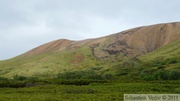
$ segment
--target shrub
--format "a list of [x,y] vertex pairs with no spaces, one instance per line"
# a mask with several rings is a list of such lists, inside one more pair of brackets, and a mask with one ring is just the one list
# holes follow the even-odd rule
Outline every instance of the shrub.
[[88,84],[92,81],[88,80],[61,80],[57,83],[67,85],[90,85]]
[[162,61],[156,60],[157,61],[153,61],[151,64],[151,67],[158,67],[164,65],[166,65],[167,62],[166,61]]
[[156,80],[168,80],[168,71],[156,71],[153,75],[155,76]]
[[38,77],[26,77],[26,79],[25,80],[32,83],[39,82],[40,81]]
[[13,80],[20,81],[26,80],[28,78],[24,76],[15,75],[13,78]]
[[94,71],[91,69],[86,69],[88,70],[80,71],[74,71],[68,72],[70,71],[67,72],[59,73],[57,76],[58,79],[68,79],[66,80],[71,79],[91,79],[100,80],[104,78],[99,74],[98,74]]
[[164,69],[166,67],[163,65],[159,65],[157,69]]
[[148,81],[152,80],[156,80],[156,77],[153,75],[147,75],[143,77],[144,80],[148,80]]
[[172,60],[171,59],[169,63],[172,64],[177,63],[177,60],[173,59]]
[[8,81],[0,81],[0,88],[5,87],[8,85],[7,82]]
[[159,70],[157,71],[152,72],[154,73],[142,72],[141,71],[140,77],[141,75],[142,79],[147,80],[180,80],[180,71],[176,70],[169,70],[171,71],[167,70]]
[[98,92],[96,90],[90,89],[66,89],[65,92],[67,94],[81,94],[79,93],[88,94],[92,94]]
[[10,81],[8,87],[17,88],[25,87],[26,83],[21,81],[13,82],[15,81]]
[[113,75],[111,74],[105,74],[103,78],[106,79],[112,79],[113,77]]
[[34,83],[27,83],[26,82],[25,87],[29,87],[36,86],[38,84]]
[[84,85],[89,85],[91,83],[106,83],[109,81],[103,80],[97,80],[83,79],[74,79],[72,80],[60,80],[57,82],[58,84],[69,85],[79,85],[77,86]]
[[8,79],[9,78],[1,77],[0,76],[0,81],[7,81]]
[[180,80],[180,71],[176,70],[173,70],[169,71],[169,78],[167,79],[172,80]]
[[26,83],[21,81],[18,81],[14,82],[13,80],[10,80],[6,81],[0,82],[0,87],[7,87],[16,88],[25,87]]
[[130,70],[127,68],[121,68],[123,69],[119,69],[117,72],[117,76],[120,76],[128,74]]

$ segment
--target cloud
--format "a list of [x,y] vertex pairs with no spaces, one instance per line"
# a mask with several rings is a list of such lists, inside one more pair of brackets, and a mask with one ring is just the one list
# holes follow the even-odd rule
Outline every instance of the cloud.
[[7,59],[16,56],[25,52],[31,49],[40,45],[56,39],[64,38],[74,40],[82,40],[82,39],[99,37],[122,31],[131,28],[139,26],[161,23],[179,21],[180,19],[179,7],[180,1],[178,0],[132,0],[134,1],[126,0],[0,0],[0,59]]

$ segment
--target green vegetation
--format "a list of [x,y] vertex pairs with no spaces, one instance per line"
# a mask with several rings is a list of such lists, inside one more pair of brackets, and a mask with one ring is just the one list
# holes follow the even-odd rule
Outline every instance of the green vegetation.
[[144,80],[180,80],[180,71],[178,70],[159,70],[154,72],[146,71],[145,70],[141,72],[141,75]]
[[[150,69],[179,69],[180,67],[180,41],[176,41],[150,53],[136,58],[130,58],[126,57],[122,54],[116,55],[118,56],[112,55],[109,59],[99,60],[95,58],[92,54],[90,47],[84,46],[78,48],[78,49],[74,50],[70,50],[61,52],[57,52],[42,54],[31,56],[21,56],[5,61],[1,61],[0,64],[0,75],[3,77],[13,78],[14,75],[31,76],[36,76],[44,78],[52,78],[56,76],[57,74],[67,72],[80,71],[84,71],[84,69],[90,68],[98,75],[103,75],[107,74],[116,75],[132,75],[138,73],[143,70]],[[101,44],[98,48],[98,50],[101,50],[102,45]]]
[[100,80],[111,79],[112,77],[112,75],[110,74],[106,74],[104,75],[96,73],[96,70],[95,72],[96,68],[94,71],[92,68],[89,68],[85,70],[75,71],[70,71],[72,72],[69,71],[61,73],[60,72],[57,76],[58,79],[68,79],[66,80],[71,79],[85,79]]
[[[116,55],[118,56],[113,55],[109,58],[104,60],[98,59],[92,55],[90,48],[85,46],[80,47],[76,50],[72,50],[60,52],[55,53],[57,52],[36,55],[31,57],[25,56],[21,56],[5,61],[0,61],[0,100],[5,101],[9,101],[26,100],[32,101],[36,100],[41,101],[45,101],[72,100],[78,101],[90,99],[91,100],[103,100],[107,101],[118,100],[123,101],[123,94],[132,93],[147,94],[152,93],[150,94],[158,93],[156,94],[173,93],[180,94],[180,40],[172,43],[150,53],[139,57],[126,57],[122,54]],[[97,50],[101,50],[99,49],[103,46],[99,46]]]
[[20,76],[17,76],[12,79],[1,79],[0,86],[0,97],[2,101],[32,101],[36,100],[41,101],[48,101],[46,100],[52,101],[56,100],[57,101],[67,101],[71,100],[76,101],[81,101],[88,100],[92,101],[97,100],[97,101],[102,100],[110,101],[114,100],[123,101],[123,94],[135,94],[133,93],[140,94],[160,94],[171,93],[169,94],[176,93],[180,93],[180,81],[170,81],[168,80],[164,81],[160,80],[156,81],[146,81],[140,80],[142,81],[133,80],[133,81],[125,79],[114,80],[108,79],[110,80],[94,80],[90,79],[84,80],[80,79],[64,80],[56,78],[50,79],[39,79],[32,77],[26,77],[26,79],[16,79],[19,78],[25,78]]

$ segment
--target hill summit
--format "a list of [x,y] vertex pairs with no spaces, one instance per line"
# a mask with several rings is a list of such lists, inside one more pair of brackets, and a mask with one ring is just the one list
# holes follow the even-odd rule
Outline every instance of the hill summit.
[[141,55],[146,54],[155,50],[172,42],[180,39],[180,23],[169,23],[165,24],[160,24],[135,28],[124,31],[111,35],[100,38],[83,40],[81,41],[73,41],[65,39],[62,39],[50,42],[36,48],[24,54],[25,56],[28,55],[32,55],[43,54],[49,52],[58,52],[77,49],[81,47],[87,46],[92,51],[92,55],[97,58],[105,58],[109,56],[110,55],[117,55],[121,53],[126,56],[136,57],[137,56]]

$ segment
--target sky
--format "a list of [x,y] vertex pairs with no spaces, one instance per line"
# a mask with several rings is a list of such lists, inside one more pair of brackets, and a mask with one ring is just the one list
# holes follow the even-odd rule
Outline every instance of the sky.
[[118,32],[132,28],[140,26],[150,25],[154,24],[172,22],[180,22],[180,0],[0,0],[0,60],[3,60],[11,58],[26,52],[38,46],[51,41],[59,39],[82,40],[90,38],[95,38],[109,35]]

